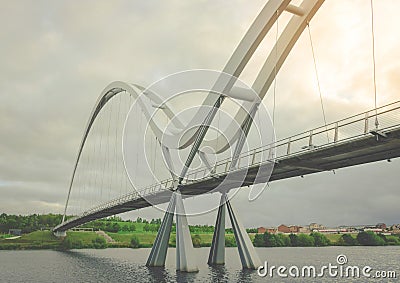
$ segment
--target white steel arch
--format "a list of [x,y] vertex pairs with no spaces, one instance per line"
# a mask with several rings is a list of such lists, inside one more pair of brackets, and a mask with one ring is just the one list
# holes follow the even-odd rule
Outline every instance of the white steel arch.
[[[242,106],[235,115],[235,119],[228,128],[228,133],[235,123],[243,125],[247,119],[249,110],[264,97],[279,70],[306,26],[321,6],[325,0],[304,0],[300,6],[296,7],[290,4],[291,0],[270,0],[261,11],[243,38],[222,71],[222,73],[232,75],[231,79],[227,80],[225,75],[214,85],[213,92],[222,93],[230,97],[242,100]],[[265,62],[252,87],[258,94],[258,99],[250,99],[246,97],[249,92],[234,88],[234,84],[248,62],[263,39],[280,16],[285,10],[294,14]],[[73,171],[64,212],[63,222],[64,222],[69,199],[76,171],[87,137],[96,118],[106,103],[114,96],[125,91],[137,98],[146,89],[138,85],[118,81],[112,83],[105,88],[99,97],[93,109],[84,132]],[[188,136],[183,140],[189,141],[181,148],[189,146],[193,141],[197,131],[187,131],[180,119],[173,119],[174,112],[170,105],[165,104],[165,99],[150,92],[145,94],[148,100],[140,99],[140,105],[144,115],[149,115],[153,102],[157,105],[163,104],[162,110],[173,123],[177,130],[170,134],[176,136],[184,133]],[[233,134],[231,141],[218,137],[214,140],[203,141],[204,145],[212,148],[217,152],[221,152],[227,149],[227,145],[239,137]],[[204,102],[204,105],[213,107],[218,99],[215,95],[210,93]],[[155,123],[150,123],[150,128],[161,141],[161,135],[165,135]],[[205,120],[204,113],[197,113],[192,120]]]

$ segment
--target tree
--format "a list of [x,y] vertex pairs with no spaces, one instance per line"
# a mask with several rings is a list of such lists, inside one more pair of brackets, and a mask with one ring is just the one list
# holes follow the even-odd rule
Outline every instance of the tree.
[[304,247],[314,246],[315,242],[313,237],[306,234],[299,234],[297,238],[297,246]]
[[258,229],[256,228],[249,228],[245,230],[247,231],[245,232],[250,233],[258,233]]
[[389,245],[400,245],[400,238],[398,236],[392,235],[390,236],[386,236],[386,244]]
[[352,246],[358,245],[358,243],[356,239],[354,238],[349,234],[343,234],[338,241],[338,243],[339,245]]
[[150,231],[151,228],[149,224],[147,223],[146,223],[143,228],[143,231],[147,232]]
[[230,237],[225,237],[225,247],[235,247],[237,246],[236,241],[234,237],[228,236]]
[[193,237],[192,238],[193,245],[196,249],[197,248],[201,247],[201,239],[200,235],[197,234]]
[[298,236],[295,234],[290,234],[289,237],[290,241],[290,245],[294,247],[298,246]]
[[117,233],[118,231],[119,233],[120,227],[119,223],[115,222],[113,224],[113,232]]
[[322,234],[317,232],[314,232],[310,234],[311,238],[312,236],[314,240],[314,245],[318,247],[331,245],[329,240],[326,236]]
[[69,237],[65,237],[61,245],[61,248],[64,250],[68,250],[73,248],[73,246],[72,239]]
[[364,232],[360,232],[357,236],[357,241],[358,241],[360,245],[369,246],[380,246],[385,245],[385,241],[380,237],[371,231],[362,231]]
[[279,247],[286,247],[290,246],[290,240],[288,236],[283,234],[276,234],[273,236],[275,236],[278,248]]
[[169,247],[176,247],[176,237],[175,235],[171,235],[170,238],[169,243]]
[[107,247],[107,244],[105,238],[99,236],[97,237],[96,238],[92,240],[93,247],[97,249],[103,249]]
[[256,234],[253,241],[253,245],[256,247],[265,247],[264,237],[263,234]]
[[131,238],[131,242],[130,243],[132,248],[140,248],[140,242],[138,238],[139,237],[134,236]]
[[276,236],[268,232],[265,232],[263,235],[266,248],[267,247],[277,247],[277,242],[275,237]]

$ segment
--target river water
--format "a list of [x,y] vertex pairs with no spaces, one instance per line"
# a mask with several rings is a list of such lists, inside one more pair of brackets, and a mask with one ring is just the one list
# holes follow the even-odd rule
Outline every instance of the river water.
[[[218,268],[210,267],[206,264],[208,256],[209,248],[201,248],[195,249],[199,272],[195,273],[189,273],[175,272],[175,249],[170,247],[165,268],[146,268],[145,263],[151,249],[115,249],[93,250],[76,250],[65,252],[47,250],[25,251],[0,251],[0,282],[159,282],[293,282],[367,282],[400,282],[400,246],[395,247],[334,247],[312,248],[256,248],[262,262],[267,261],[269,266],[285,266],[287,278],[281,278],[274,272],[272,278],[269,273],[264,277],[260,277],[255,270],[242,270],[237,248],[226,248],[226,265]],[[373,269],[368,273],[371,277],[349,278],[330,277],[326,269],[323,277],[312,278],[308,277],[293,278],[288,272],[289,268],[296,266],[301,270],[304,265],[315,266],[318,274],[321,267],[328,264],[340,266],[337,262],[337,255],[345,255],[348,262],[342,266],[357,266],[361,269],[365,266],[369,266]],[[395,271],[398,279],[382,279],[372,278],[376,271]],[[292,275],[296,270],[292,268]]]

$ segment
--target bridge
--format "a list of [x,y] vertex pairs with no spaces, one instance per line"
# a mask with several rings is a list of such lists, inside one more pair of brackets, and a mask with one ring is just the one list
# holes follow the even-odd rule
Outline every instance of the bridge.
[[[229,213],[243,268],[258,268],[260,261],[254,248],[227,195],[230,190],[294,177],[400,157],[400,101],[373,109],[296,135],[244,150],[245,141],[250,138],[252,125],[256,124],[255,116],[266,93],[273,83],[277,73],[302,32],[307,26],[324,1],[320,0],[306,0],[299,6],[294,6],[287,0],[270,0],[257,17],[222,71],[207,89],[208,94],[201,108],[193,116],[192,120],[188,122],[177,116],[169,100],[172,94],[161,94],[154,88],[119,82],[112,83],[102,92],[90,116],[78,153],[69,189],[62,223],[53,229],[57,236],[65,236],[67,230],[100,218],[165,203],[169,203],[146,266],[164,266],[173,219],[176,215],[177,253],[177,270],[189,272],[197,271],[183,200],[188,197],[215,193],[220,195],[220,202],[212,244],[208,261],[209,265],[224,264],[225,210]],[[129,116],[132,111],[140,112],[148,121],[148,127],[156,137],[167,167],[171,177],[117,196],[83,210],[74,217],[66,219],[67,210],[73,186],[77,181],[78,170],[82,170],[83,153],[97,121],[108,105],[116,101],[115,97],[125,95],[136,102],[137,108],[130,107],[123,118]],[[239,76],[262,40],[283,13],[291,13],[292,17],[276,42],[256,79],[251,87],[238,87]],[[225,135],[207,141],[207,133],[215,124],[216,118],[225,100],[235,100],[240,105]],[[171,150],[186,151],[186,162],[176,171]],[[231,148],[233,153],[212,163],[206,157],[210,154],[203,149],[205,145],[212,148],[215,156]],[[163,113],[168,121],[169,130],[163,129],[154,117],[158,112]],[[124,162],[123,174],[129,175],[126,157],[130,155],[122,149]],[[204,166],[191,168],[196,155]],[[114,121],[117,125],[115,147],[118,140],[117,129],[122,120],[118,111],[118,117]],[[122,134],[129,134],[129,123],[127,117]],[[188,90],[205,89],[196,84]],[[110,187],[115,183],[111,174]],[[108,119],[108,134],[112,119]],[[122,142],[128,148],[127,138]],[[117,149],[113,158],[118,159]],[[231,125],[238,125],[238,129],[233,129]],[[184,91],[178,87],[175,92]],[[120,98],[118,109],[122,106]],[[128,176],[131,184],[133,177]],[[115,167],[108,164],[107,168]]]

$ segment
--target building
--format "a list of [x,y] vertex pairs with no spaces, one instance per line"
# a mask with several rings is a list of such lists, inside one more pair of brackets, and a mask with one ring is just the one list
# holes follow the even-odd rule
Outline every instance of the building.
[[391,233],[394,234],[400,234],[400,225],[392,225],[390,228]]
[[301,227],[300,225],[299,229],[299,233],[304,233],[305,234],[310,233],[310,231],[308,227]]
[[8,234],[16,236],[21,236],[22,232],[22,230],[20,229],[9,229],[9,230]]
[[309,224],[309,230],[311,231],[324,229],[326,228],[322,225],[317,223],[313,223]]
[[344,233],[348,232],[347,229],[343,228],[334,228],[330,229],[324,229],[318,230],[319,233],[332,234],[337,234]]
[[269,227],[267,228],[263,227],[259,227],[258,229],[257,227],[257,232],[258,234],[262,234],[266,232],[273,234],[275,234],[277,232],[277,228],[273,227]]
[[262,227],[258,227],[260,228],[257,228],[257,232],[258,234],[262,234],[266,232],[266,228]]
[[283,224],[282,223],[279,227],[278,225],[278,232],[285,233],[290,233],[290,231],[289,227]]
[[273,227],[268,227],[270,228],[266,228],[267,232],[273,234],[277,233],[277,228]]
[[387,227],[385,223],[378,223],[376,226],[376,228],[378,228],[383,230],[387,229]]
[[374,228],[368,227],[363,230],[366,232],[371,231],[369,232],[379,233],[383,232],[383,230],[379,228]]
[[290,233],[299,233],[300,227],[300,226],[295,225],[291,225],[290,227],[289,225],[289,229]]

